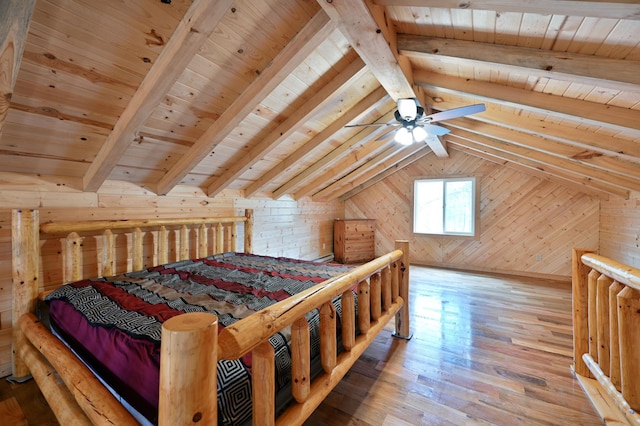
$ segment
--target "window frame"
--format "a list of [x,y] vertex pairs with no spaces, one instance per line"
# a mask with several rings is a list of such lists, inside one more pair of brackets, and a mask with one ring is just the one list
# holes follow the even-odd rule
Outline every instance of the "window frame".
[[[449,176],[447,177],[423,177],[414,179],[412,187],[411,206],[412,219],[410,224],[413,235],[418,236],[423,236],[447,238],[477,239],[479,234],[480,225],[479,198],[479,188],[477,176]],[[416,232],[416,200],[417,184],[422,181],[441,181],[445,182],[466,181],[472,181],[472,202],[473,210],[472,214],[473,220],[472,224],[473,230],[471,233],[455,233],[451,232],[445,233],[434,233]],[[446,204],[443,210],[443,215],[446,210]]]

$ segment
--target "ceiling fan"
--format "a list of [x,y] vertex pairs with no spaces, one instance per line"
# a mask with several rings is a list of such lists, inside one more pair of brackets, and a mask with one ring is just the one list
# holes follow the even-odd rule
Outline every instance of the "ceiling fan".
[[432,136],[443,136],[451,131],[446,128],[431,123],[464,116],[485,111],[486,109],[484,104],[476,104],[435,113],[427,115],[424,114],[424,110],[414,98],[400,98],[397,102],[397,109],[394,114],[396,121],[387,123],[355,124],[344,126],[348,127],[371,126],[389,126],[400,127],[396,132],[394,140],[403,145],[409,145],[415,142],[421,142]]

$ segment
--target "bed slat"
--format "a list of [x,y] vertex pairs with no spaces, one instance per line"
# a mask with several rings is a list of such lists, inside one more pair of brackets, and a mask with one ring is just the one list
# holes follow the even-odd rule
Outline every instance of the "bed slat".
[[337,313],[333,303],[324,303],[320,309],[320,347],[321,363],[324,371],[330,373],[336,364],[337,353],[336,338],[337,334],[336,329],[336,321]]
[[351,290],[347,290],[341,295],[342,311],[342,340],[343,346],[347,351],[351,350],[355,342],[355,298]]
[[63,276],[64,283],[70,283],[82,279],[82,240],[78,233],[72,231],[65,239],[63,255],[64,269],[64,278]]
[[391,276],[390,267],[386,266],[381,271],[381,279],[383,308],[385,312],[390,308],[392,301]]
[[369,332],[371,319],[370,306],[369,283],[365,280],[359,282],[358,287],[358,326],[360,333],[365,334]]
[[305,401],[308,398],[310,389],[310,339],[309,324],[305,317],[302,317],[293,322],[291,329],[291,358],[292,366],[291,370],[292,394],[296,401],[300,403]]
[[381,277],[380,273],[375,273],[370,278],[370,300],[371,320],[376,321],[380,318],[382,309],[381,302],[381,283],[380,281]]
[[115,275],[115,240],[113,232],[109,228],[103,232],[103,254],[102,259],[101,272],[100,272],[102,276],[110,276]]
[[255,426],[272,426],[275,421],[275,408],[273,402],[275,399],[275,391],[272,384],[275,383],[275,359],[274,348],[268,341],[264,341],[253,350],[252,355],[252,393],[261,396],[252,398],[253,410],[252,424]]

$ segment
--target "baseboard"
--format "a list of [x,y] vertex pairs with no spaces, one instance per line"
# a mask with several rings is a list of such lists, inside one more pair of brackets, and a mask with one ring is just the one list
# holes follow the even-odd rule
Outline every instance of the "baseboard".
[[315,259],[313,259],[313,261],[318,262],[332,262],[334,259],[334,253],[330,253],[328,254],[323,256]]
[[560,281],[570,283],[571,281],[571,276],[558,275],[554,274],[547,274],[522,271],[509,271],[490,268],[468,267],[462,267],[458,265],[441,264],[425,262],[416,263],[412,261],[411,265],[445,269],[467,272],[474,272],[500,275],[525,277]]

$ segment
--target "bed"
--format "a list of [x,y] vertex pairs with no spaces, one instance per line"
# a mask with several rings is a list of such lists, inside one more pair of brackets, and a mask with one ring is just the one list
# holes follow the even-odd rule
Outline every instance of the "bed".
[[[301,424],[330,392],[385,325],[395,318],[395,337],[410,339],[408,308],[408,242],[397,241],[397,249],[357,268],[251,254],[253,219],[250,209],[242,216],[198,219],[107,221],[39,224],[37,210],[14,210],[12,227],[14,320],[13,379],[18,381],[32,375],[62,424],[231,424]],[[63,285],[53,290],[39,280],[40,248],[44,241],[60,241],[63,261]],[[83,279],[83,241],[98,241],[89,263],[96,262],[96,278]],[[117,271],[116,258],[121,254],[123,240],[127,249],[127,271]],[[51,328],[35,314],[39,305],[48,308]],[[122,369],[113,380],[107,372],[110,362]],[[149,354],[150,365],[133,362],[142,353]],[[244,234],[242,251],[237,251],[239,233]],[[75,343],[88,342],[88,346],[75,347]],[[228,395],[223,393],[228,386],[233,392]],[[131,355],[123,351],[137,347]],[[230,378],[241,377],[239,385]],[[152,258],[152,267],[143,265]]]

